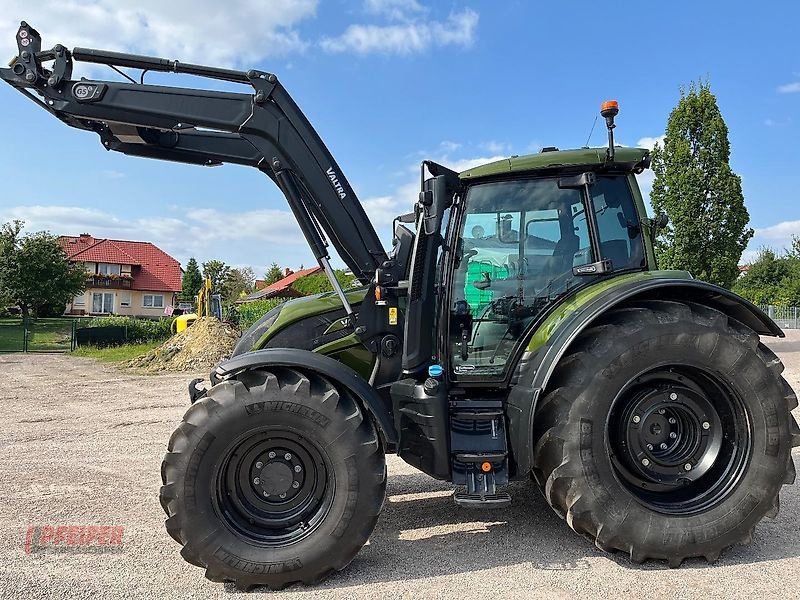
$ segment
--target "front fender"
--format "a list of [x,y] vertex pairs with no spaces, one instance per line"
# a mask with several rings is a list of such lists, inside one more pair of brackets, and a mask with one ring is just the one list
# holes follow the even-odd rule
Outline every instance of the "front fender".
[[360,404],[370,415],[386,441],[393,446],[398,441],[390,409],[378,393],[360,376],[352,369],[332,358],[312,351],[289,348],[272,348],[250,352],[235,357],[218,365],[212,374],[212,382],[215,383],[222,379],[234,376],[243,371],[261,367],[285,367],[316,372],[345,388],[356,397]]
[[[760,309],[745,299],[724,288],[698,280],[669,277],[650,276],[646,277],[633,277],[616,285],[609,286],[599,294],[587,294],[588,299],[548,323],[549,319],[538,328],[518,364],[512,381],[513,387],[508,397],[509,435],[517,466],[516,473],[522,477],[532,469],[533,452],[532,427],[538,400],[546,388],[556,366],[580,334],[602,315],[624,302],[640,299],[653,299],[697,302],[716,309],[737,320],[761,335],[784,337],[782,330]],[[538,335],[543,329],[547,335]]]

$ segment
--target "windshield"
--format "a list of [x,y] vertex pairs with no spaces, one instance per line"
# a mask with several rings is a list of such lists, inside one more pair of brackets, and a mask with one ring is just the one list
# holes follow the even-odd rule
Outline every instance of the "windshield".
[[[593,277],[573,275],[573,267],[595,262],[589,236],[583,194],[580,189],[560,189],[556,177],[491,183],[473,186],[467,194],[452,283],[449,329],[453,372],[458,376],[494,376],[502,373],[508,358],[527,325],[547,307],[578,285],[588,283]],[[602,258],[611,259],[614,270],[640,268],[644,265],[644,256],[636,213],[626,177],[599,177],[591,188],[592,206],[598,228]]]

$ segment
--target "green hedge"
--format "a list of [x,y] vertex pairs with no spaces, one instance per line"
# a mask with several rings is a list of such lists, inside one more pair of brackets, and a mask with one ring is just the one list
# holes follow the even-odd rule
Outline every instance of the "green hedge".
[[285,302],[286,298],[273,298],[271,299],[257,300],[237,305],[238,317],[238,324],[241,330],[244,331],[257,321],[271,309]]
[[165,340],[172,335],[171,326],[173,318],[146,319],[124,316],[107,316],[93,319],[81,322],[80,326],[98,327],[109,326],[123,326],[127,328],[127,343],[145,343]]

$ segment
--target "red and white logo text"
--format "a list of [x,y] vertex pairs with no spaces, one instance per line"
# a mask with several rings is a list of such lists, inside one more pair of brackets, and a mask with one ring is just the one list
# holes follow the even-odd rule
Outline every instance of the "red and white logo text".
[[24,544],[24,550],[26,554],[49,550],[85,552],[112,551],[121,549],[123,544],[124,527],[112,525],[30,525],[27,529]]

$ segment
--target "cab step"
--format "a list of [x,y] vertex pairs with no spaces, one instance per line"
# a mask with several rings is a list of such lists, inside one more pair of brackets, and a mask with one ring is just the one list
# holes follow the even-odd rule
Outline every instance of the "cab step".
[[457,505],[463,508],[478,509],[499,509],[508,507],[511,503],[511,496],[506,492],[496,492],[492,494],[471,494],[463,491],[454,493],[454,500]]

